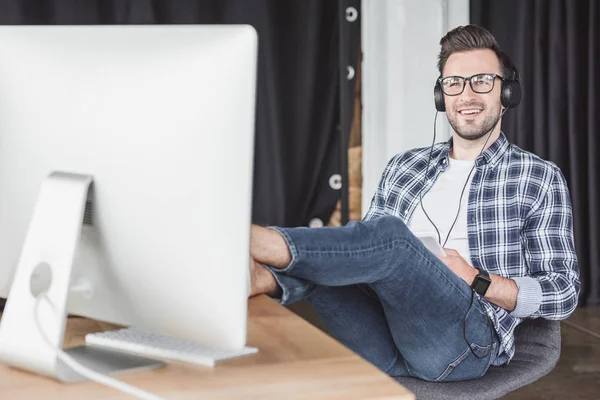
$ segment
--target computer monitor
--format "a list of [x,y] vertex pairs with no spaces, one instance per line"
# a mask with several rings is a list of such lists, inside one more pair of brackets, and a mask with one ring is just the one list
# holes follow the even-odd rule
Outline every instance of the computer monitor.
[[[35,286],[49,285],[47,294],[59,305],[66,301],[66,312],[128,326],[136,326],[226,350],[242,349],[246,343],[249,249],[254,138],[257,34],[250,26],[6,26],[0,27],[0,297],[8,298],[0,329],[0,341],[30,344],[39,338],[32,325]],[[65,325],[47,310],[43,322],[61,340]],[[74,284],[92,289],[86,293],[67,293]],[[85,202],[85,224],[80,224]],[[22,285],[14,284],[20,275]]]

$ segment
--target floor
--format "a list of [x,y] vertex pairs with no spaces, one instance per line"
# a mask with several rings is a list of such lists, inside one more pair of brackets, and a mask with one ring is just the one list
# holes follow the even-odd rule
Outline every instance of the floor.
[[[561,357],[558,364],[552,372],[538,381],[506,396],[502,399],[511,400],[538,399],[545,400],[600,400],[600,308],[580,308],[566,321],[561,324],[562,340]],[[322,323],[311,308],[303,302],[289,306],[292,310],[319,327],[323,328]]]

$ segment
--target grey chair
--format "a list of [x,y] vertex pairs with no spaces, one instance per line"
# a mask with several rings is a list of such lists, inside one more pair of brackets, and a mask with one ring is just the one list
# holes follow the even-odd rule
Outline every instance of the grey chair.
[[557,363],[560,355],[561,343],[560,322],[541,319],[529,319],[522,322],[515,330],[515,340],[516,352],[514,357],[508,365],[497,367],[491,367],[483,377],[478,379],[460,382],[444,382],[438,383],[424,381],[416,378],[404,377],[396,378],[402,385],[415,394],[418,400],[472,400],[480,400],[497,399],[517,389],[534,382],[549,373]]

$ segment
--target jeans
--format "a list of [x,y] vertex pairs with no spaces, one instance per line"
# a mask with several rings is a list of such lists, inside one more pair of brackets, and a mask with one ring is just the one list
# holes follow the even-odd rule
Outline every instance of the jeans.
[[499,341],[491,322],[469,285],[447,267],[412,234],[401,219],[391,216],[385,216],[374,220],[350,223],[342,227],[306,228],[289,228],[271,227],[281,234],[287,243],[292,257],[291,263],[282,270],[267,266],[282,289],[282,303],[286,304],[305,299],[315,308],[331,335],[343,344],[391,376],[411,376],[430,381],[452,381],[474,379],[484,375],[497,354]]

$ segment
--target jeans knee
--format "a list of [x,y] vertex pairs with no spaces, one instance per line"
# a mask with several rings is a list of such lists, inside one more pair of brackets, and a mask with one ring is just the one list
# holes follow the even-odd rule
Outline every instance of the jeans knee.
[[402,219],[396,216],[390,215],[386,215],[380,217],[376,219],[378,228],[383,231],[391,233],[397,233],[399,232],[404,233],[408,229],[407,226]]
[[380,272],[387,275],[397,270],[399,265],[403,265],[407,264],[406,260],[410,247],[408,243],[412,234],[402,219],[394,216],[383,216],[377,219],[373,227],[372,238],[370,243],[377,244],[380,262],[377,266],[383,270]]
[[407,240],[407,239],[411,233],[404,221],[398,217],[389,215],[383,216],[377,219],[376,234],[383,238],[391,239],[396,242],[401,242]]

